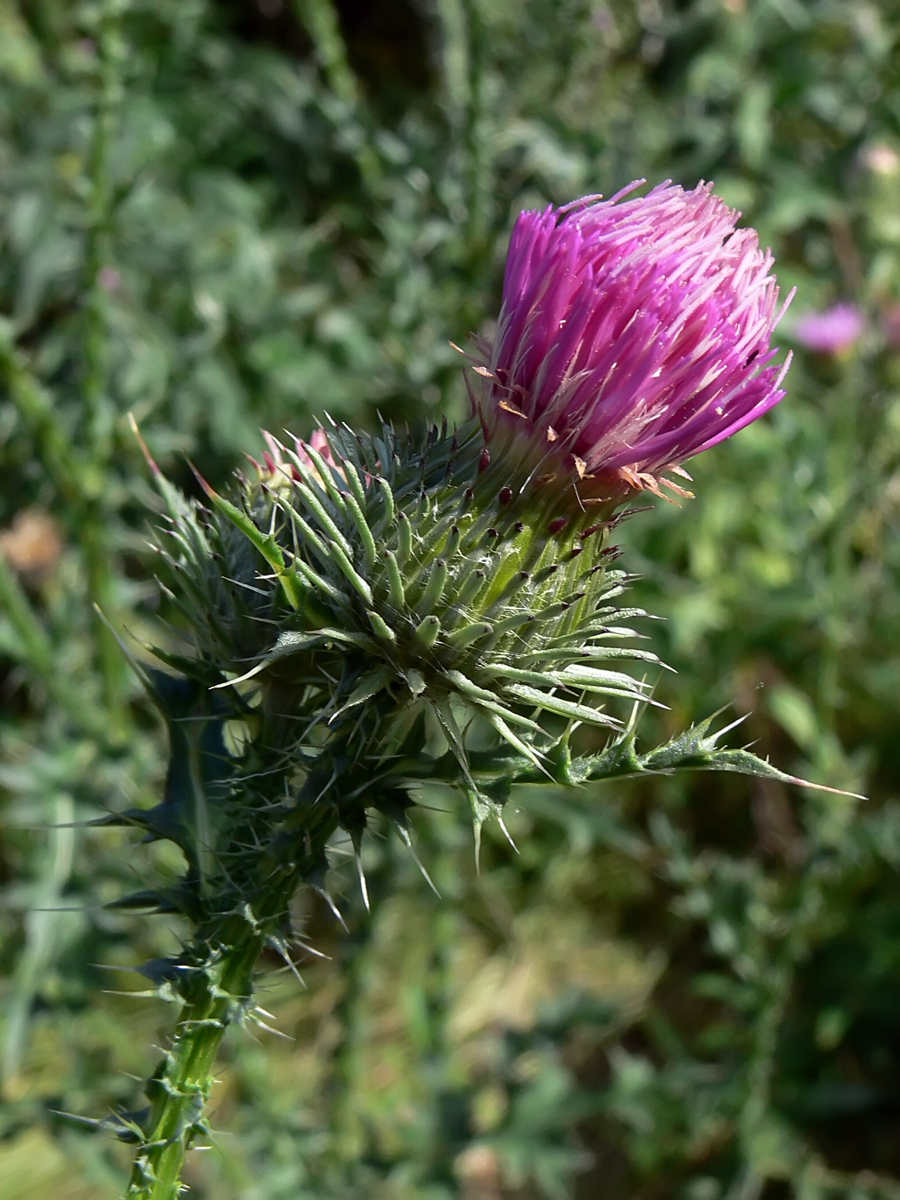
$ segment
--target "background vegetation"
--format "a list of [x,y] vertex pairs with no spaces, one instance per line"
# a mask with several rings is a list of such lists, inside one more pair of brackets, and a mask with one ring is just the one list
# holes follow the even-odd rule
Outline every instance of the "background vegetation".
[[2,1077],[0,1191],[6,1200],[100,1200],[121,1193],[128,1153],[104,1131],[68,1120],[134,1107],[173,1012],[127,993],[143,985],[127,968],[172,947],[178,926],[104,907],[140,882],[175,870],[167,852],[79,822],[152,797],[161,785],[162,733],[92,603],[138,640],[151,635],[156,598],[143,541],[152,489],[124,415],[133,411],[164,470],[189,489],[188,455],[216,485],[261,447],[259,427],[308,433],[317,415],[370,423],[377,409],[402,424],[464,411],[459,359],[451,347],[496,315],[506,238],[520,208],[616,189],[633,178],[711,179],[773,248],[797,314],[849,299],[867,316],[863,336],[841,355],[798,351],[781,408],[695,464],[697,500],[641,514],[622,529],[638,601],[667,618],[648,631],[678,675],[661,680],[658,695],[672,707],[648,739],[719,709],[781,767],[868,795],[866,802],[715,775],[541,799],[523,790],[508,818],[521,853],[491,835],[477,876],[467,818],[439,796],[417,823],[418,848],[442,894],[431,893],[404,848],[383,837],[367,847],[371,917],[334,848],[345,929],[308,897],[297,901],[297,929],[325,958],[302,963],[304,986],[268,962],[260,989],[282,1038],[235,1033],[220,1068],[213,1149],[191,1159],[191,1194],[207,1200],[756,1200],[900,1198],[900,542],[900,5],[892,0],[197,0],[0,0],[0,671]]

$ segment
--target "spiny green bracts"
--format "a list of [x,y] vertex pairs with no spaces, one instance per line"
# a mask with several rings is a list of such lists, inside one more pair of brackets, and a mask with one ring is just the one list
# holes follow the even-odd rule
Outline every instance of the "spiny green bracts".
[[[643,685],[597,662],[623,655],[654,660],[649,653],[609,645],[609,640],[634,634],[611,622],[617,611],[607,602],[622,588],[622,575],[606,567],[612,556],[603,543],[613,520],[590,517],[575,509],[560,518],[559,496],[547,485],[499,486],[475,427],[451,437],[431,433],[423,447],[398,442],[388,429],[376,440],[336,431],[332,440],[341,465],[333,468],[311,447],[287,453],[256,481],[243,481],[235,501],[213,494],[211,510],[189,504],[161,479],[172,521],[160,547],[173,598],[193,643],[191,655],[157,654],[201,687],[197,700],[207,722],[242,721],[247,749],[264,744],[292,786],[337,754],[342,760],[341,778],[326,782],[317,802],[338,805],[344,827],[361,828],[365,812],[384,792],[391,808],[421,772],[419,748],[429,716],[458,762],[461,783],[477,791],[466,748],[465,728],[476,713],[535,767],[559,735],[534,719],[541,712],[615,727],[615,719],[583,703],[584,693],[644,699]],[[169,698],[163,704],[178,743],[200,736],[199,712],[181,729]],[[354,811],[346,772],[358,768],[366,789]],[[165,837],[162,816],[129,814]]]
[[[433,430],[418,444],[385,428],[374,438],[341,428],[290,450],[270,439],[271,455],[226,498],[204,485],[210,506],[187,501],[156,472],[168,512],[168,527],[158,540],[159,568],[188,648],[155,652],[175,673],[143,670],[148,689],[168,724],[172,757],[162,804],[104,819],[175,841],[189,864],[179,885],[124,898],[120,906],[183,913],[196,929],[178,956],[142,967],[156,994],[182,1005],[177,1031],[148,1089],[150,1109],[118,1118],[119,1133],[138,1146],[129,1194],[134,1200],[175,1200],[185,1151],[202,1132],[216,1049],[228,1024],[257,1018],[251,998],[253,965],[266,944],[288,957],[290,896],[304,882],[327,895],[327,843],[339,828],[349,833],[358,852],[370,811],[382,812],[409,845],[407,814],[420,787],[430,781],[457,786],[469,796],[477,834],[517,781],[566,785],[637,773],[699,766],[788,778],[743,752],[720,751],[704,726],[641,758],[634,749],[635,716],[649,701],[645,683],[615,668],[623,659],[656,663],[650,652],[620,644],[637,636],[626,622],[642,613],[613,604],[626,582],[608,540],[623,496],[582,498],[550,454],[530,459],[527,444],[490,455],[477,422],[456,431]],[[568,735],[579,722],[601,727],[610,735],[605,751],[573,761]]]
[[[301,443],[292,451],[271,441],[275,456],[231,500],[206,489],[216,516],[176,501],[171,532],[161,548],[177,584],[177,602],[194,641],[193,657],[170,662],[214,690],[245,720],[278,725],[277,741],[286,770],[319,770],[324,757],[341,759],[341,770],[327,780],[317,802],[338,805],[341,824],[356,836],[363,831],[366,808],[405,806],[426,737],[440,730],[478,813],[485,801],[471,769],[466,730],[476,717],[536,768],[572,721],[619,728],[617,719],[596,706],[596,696],[646,702],[645,685],[609,665],[614,658],[656,660],[648,652],[613,644],[637,636],[620,622],[640,614],[611,604],[625,584],[606,539],[616,522],[613,502],[582,508],[542,464],[491,462],[475,422],[452,434],[433,429],[420,446],[386,429],[373,438],[336,428],[322,453]],[[358,796],[349,787],[348,770],[364,784]]]

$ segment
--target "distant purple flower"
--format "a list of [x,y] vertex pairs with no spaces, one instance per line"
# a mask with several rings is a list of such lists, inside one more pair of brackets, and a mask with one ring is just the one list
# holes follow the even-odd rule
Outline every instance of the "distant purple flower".
[[634,183],[607,202],[590,196],[558,209],[522,212],[514,228],[506,268],[502,307],[494,345],[480,344],[483,393],[475,402],[490,439],[502,428],[520,427],[549,451],[564,451],[582,479],[596,478],[598,487],[614,481],[658,491],[660,474],[733,434],[772,408],[785,394],[779,387],[787,366],[772,366],[771,333],[779,316],[772,255],[761,250],[753,229],[735,230],[737,216],[703,183],[690,192],[667,182],[645,196],[622,201],[639,183]]
[[822,312],[804,314],[797,319],[793,332],[794,338],[805,347],[819,354],[839,354],[848,349],[857,341],[864,328],[863,314],[853,305],[846,302],[840,302]]
[[120,272],[115,267],[107,266],[103,266],[98,273],[98,282],[100,287],[105,291],[109,293],[115,293],[119,291],[122,281]]
[[882,326],[888,345],[895,350],[900,349],[900,305],[895,304],[889,307],[884,313],[882,319]]

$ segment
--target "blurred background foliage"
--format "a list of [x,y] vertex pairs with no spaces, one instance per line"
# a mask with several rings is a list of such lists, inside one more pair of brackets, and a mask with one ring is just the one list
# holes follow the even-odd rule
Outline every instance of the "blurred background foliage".
[[128,1155],[105,1132],[70,1120],[133,1107],[174,1012],[126,993],[142,986],[128,967],[170,949],[182,929],[104,906],[140,882],[174,872],[173,852],[72,823],[152,798],[164,771],[162,734],[94,604],[138,642],[151,630],[156,597],[144,544],[151,489],[125,414],[133,412],[164,470],[189,488],[188,456],[218,486],[260,445],[259,427],[307,433],[323,413],[365,425],[380,411],[403,425],[465,411],[457,344],[496,315],[508,231],[520,208],[616,189],[633,178],[711,179],[774,249],[783,286],[799,292],[778,336],[789,347],[796,315],[847,300],[865,315],[863,335],[840,352],[816,355],[798,344],[787,401],[767,419],[695,462],[697,500],[638,515],[621,529],[638,601],[665,618],[647,631],[677,674],[658,684],[670,712],[644,722],[647,740],[720,708],[748,719],[736,734],[788,770],[869,796],[866,801],[723,777],[671,778],[550,797],[523,789],[508,816],[520,853],[490,834],[477,875],[467,819],[445,795],[417,820],[417,847],[441,893],[435,897],[402,846],[376,835],[365,850],[372,911],[366,914],[339,844],[333,862],[346,930],[316,901],[297,898],[296,928],[326,958],[301,963],[304,984],[266,962],[259,988],[281,1037],[235,1032],[221,1065],[212,1149],[190,1161],[191,1194],[207,1200],[782,1200],[900,1198],[900,542],[900,4],[891,0],[100,0],[0,0],[0,679],[2,1074],[0,1192],[6,1200],[116,1198]]

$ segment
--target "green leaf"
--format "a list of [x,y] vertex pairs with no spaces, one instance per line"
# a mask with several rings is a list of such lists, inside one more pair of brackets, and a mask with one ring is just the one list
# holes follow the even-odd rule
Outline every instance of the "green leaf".
[[362,680],[353,691],[348,699],[328,720],[330,725],[344,712],[372,698],[397,679],[396,671],[387,666],[381,666],[366,676]]
[[295,576],[286,567],[282,551],[273,535],[263,533],[247,514],[230,501],[215,491],[198,473],[198,479],[205,493],[213,504],[252,544],[276,573],[288,602],[295,610],[299,609],[301,597]]

